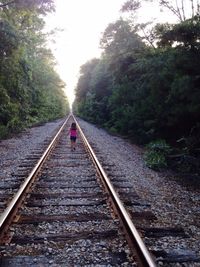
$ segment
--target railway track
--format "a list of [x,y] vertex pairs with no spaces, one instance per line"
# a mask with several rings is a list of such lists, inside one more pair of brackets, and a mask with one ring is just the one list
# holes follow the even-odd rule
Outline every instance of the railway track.
[[[123,165],[124,161],[118,165],[120,158],[123,158],[117,154],[122,153],[122,149],[117,150],[117,145],[109,145],[109,142],[117,137],[113,137],[108,140],[108,149],[105,150],[101,149],[101,145],[104,139],[108,137],[104,131],[99,130],[92,126],[88,127],[86,122],[79,120],[79,121],[90,141],[95,152],[97,151],[99,160],[123,202],[134,224],[140,233],[148,248],[154,256],[156,260],[157,266],[174,267],[200,267],[199,246],[199,242],[193,242],[198,239],[190,232],[189,228],[179,224],[173,223],[171,218],[169,215],[169,222],[161,222],[163,215],[161,209],[156,210],[153,202],[147,200],[145,189],[139,193],[135,188],[133,180],[140,179],[146,179],[136,174],[137,172],[130,173],[130,170],[126,170],[131,163]],[[93,137],[97,135],[99,137],[97,141]],[[120,145],[119,139],[116,143]],[[92,131],[94,131],[94,136],[92,135]],[[112,157],[110,152],[114,153]],[[129,160],[129,157],[124,157],[128,160]]]
[[[16,192],[15,196],[9,194],[9,187],[5,191],[5,200],[1,207],[2,215],[0,219],[1,253],[1,266],[156,266],[151,256],[147,250],[112,186],[105,172],[102,168],[81,130],[76,151],[70,152],[69,138],[65,135],[74,118],[70,117],[54,139],[50,146],[34,168],[32,170],[32,164],[39,160],[40,151],[24,162],[18,172],[18,181],[12,184]],[[23,183],[24,176],[28,176]]]

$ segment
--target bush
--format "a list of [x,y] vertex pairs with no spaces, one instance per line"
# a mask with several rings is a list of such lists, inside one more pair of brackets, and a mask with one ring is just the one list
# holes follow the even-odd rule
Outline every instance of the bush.
[[167,156],[171,151],[171,147],[167,144],[165,140],[157,140],[152,142],[151,142],[146,146],[147,150],[145,153],[144,158],[145,162],[148,167],[153,169],[158,170],[162,168],[167,167]]
[[13,119],[9,121],[7,127],[9,131],[9,132],[13,133],[17,133],[20,132],[24,127],[25,129],[25,126],[23,122],[17,117],[13,117],[15,118],[11,118]]
[[145,154],[144,158],[146,165],[150,168],[157,170],[161,169],[159,168],[167,167],[167,164],[165,156],[161,153],[160,153],[153,151],[147,151]]
[[7,137],[8,133],[7,127],[3,125],[0,125],[0,139],[5,139],[3,138]]

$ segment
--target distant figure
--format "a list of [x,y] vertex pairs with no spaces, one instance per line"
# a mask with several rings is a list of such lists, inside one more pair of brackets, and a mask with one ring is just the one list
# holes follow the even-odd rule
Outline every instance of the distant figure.
[[71,125],[69,132],[70,133],[71,147],[71,151],[75,150],[76,149],[76,145],[77,131],[76,123],[74,121]]

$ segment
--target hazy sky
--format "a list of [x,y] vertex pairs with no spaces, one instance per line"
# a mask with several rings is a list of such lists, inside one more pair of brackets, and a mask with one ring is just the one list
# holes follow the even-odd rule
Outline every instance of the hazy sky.
[[[113,22],[121,16],[119,11],[121,7],[126,0],[55,0],[56,6],[56,12],[46,18],[48,29],[59,28],[64,30],[55,36],[55,44],[50,46],[58,62],[57,70],[61,77],[66,83],[66,93],[71,103],[74,96],[74,88],[76,85],[78,79],[79,69],[85,62],[100,55],[99,42],[102,34],[109,23]],[[143,18],[149,20],[154,13],[148,9],[144,9],[142,13]]]

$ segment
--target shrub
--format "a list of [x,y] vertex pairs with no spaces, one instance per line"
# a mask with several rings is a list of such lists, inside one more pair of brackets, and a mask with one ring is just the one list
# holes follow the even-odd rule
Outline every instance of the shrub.
[[6,126],[2,125],[0,125],[0,139],[4,139],[8,134],[8,131]]
[[166,158],[169,154],[171,150],[171,147],[167,144],[165,140],[157,140],[152,142],[151,142],[146,146],[147,150],[145,153],[144,158],[145,162],[148,167],[153,169],[158,170],[162,168],[167,167],[167,158]]

